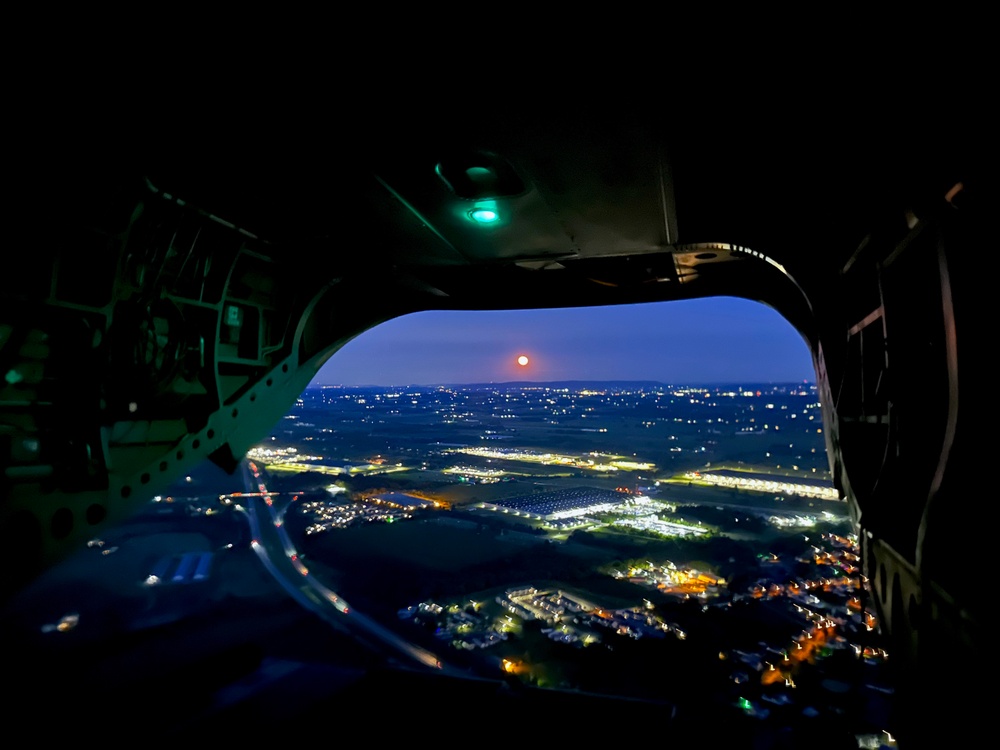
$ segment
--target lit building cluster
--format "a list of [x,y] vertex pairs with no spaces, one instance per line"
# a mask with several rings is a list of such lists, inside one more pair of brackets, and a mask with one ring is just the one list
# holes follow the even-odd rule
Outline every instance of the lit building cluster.
[[277,447],[255,446],[247,452],[246,457],[263,465],[279,465],[290,462],[298,462],[319,461],[323,460],[323,456],[300,454],[295,447]]
[[813,515],[797,514],[791,515],[773,515],[768,517],[768,521],[774,525],[783,528],[809,528],[814,527],[817,522],[817,517]]
[[633,499],[630,495],[616,491],[590,488],[574,488],[558,491],[507,498],[489,503],[481,503],[480,507],[498,512],[509,513],[539,520],[551,521],[600,513],[612,512],[629,503]]
[[472,483],[487,484],[500,482],[503,477],[510,473],[500,469],[488,469],[459,465],[442,469],[443,473],[457,476],[465,481]]
[[623,457],[593,452],[583,456],[572,456],[512,448],[461,447],[452,449],[448,452],[465,454],[490,459],[497,459],[558,466],[606,473],[621,471],[650,471],[656,468],[652,463],[628,460]]
[[695,598],[700,599],[716,598],[725,592],[727,583],[725,579],[717,575],[692,568],[679,568],[672,562],[668,561],[658,564],[647,561],[644,565],[632,567],[626,571],[613,571],[613,577],[628,580],[632,583],[656,589],[661,592],[685,599]]
[[700,525],[665,521],[653,514],[641,517],[625,518],[620,518],[612,522],[612,526],[635,529],[660,536],[671,537],[696,536],[705,534],[709,531]]
[[[774,578],[761,578],[748,589],[749,598],[763,602],[787,603],[789,613],[801,619],[802,629],[787,642],[775,645],[761,644],[761,650],[750,652],[734,650],[719,657],[732,659],[736,665],[730,679],[738,684],[750,681],[771,691],[795,688],[803,670],[816,668],[817,664],[837,650],[847,650],[870,664],[883,663],[888,657],[884,649],[863,643],[860,639],[875,628],[874,616],[862,606],[863,578],[857,569],[858,551],[856,540],[834,534],[822,534],[827,550],[814,545],[812,555],[798,560],[815,565],[818,575],[813,578],[791,580]],[[766,692],[764,698],[773,702],[780,697],[783,703],[795,703],[787,692]],[[781,568],[777,555],[764,555],[762,561],[764,566]],[[842,575],[822,575],[835,567]],[[742,596],[734,596],[733,601],[739,601]]]
[[490,621],[480,610],[480,605],[474,602],[469,602],[463,605],[453,604],[446,608],[431,601],[427,601],[399,610],[397,614],[400,619],[413,621],[419,624],[431,624],[435,637],[442,641],[449,642],[453,648],[464,650],[484,649],[498,645],[508,639],[508,632],[513,626],[512,618],[500,618]]
[[407,508],[391,503],[372,500],[353,502],[310,501],[300,504],[300,511],[308,516],[311,522],[305,527],[305,534],[310,535],[336,529],[341,529],[360,524],[378,522],[382,523],[391,522],[412,518],[412,507]]
[[563,591],[542,590],[534,587],[507,590],[504,595],[496,597],[496,602],[506,611],[524,621],[539,620],[551,626],[542,630],[551,640],[580,645],[587,645],[602,641],[601,632],[638,639],[645,636],[660,637],[671,631],[682,640],[686,635],[677,626],[667,623],[650,611],[640,607],[619,609],[605,608],[570,595]]
[[759,492],[780,493],[830,500],[839,500],[840,496],[836,488],[822,484],[807,483],[790,481],[783,481],[770,476],[762,477],[749,472],[722,471],[708,472],[691,471],[684,474],[685,478],[720,486]]
[[[616,511],[617,515],[628,517],[643,517],[653,514],[665,512],[676,512],[676,505],[653,499],[645,495],[633,495],[630,500],[619,507]],[[618,488],[618,491],[628,492],[627,488]]]
[[408,471],[410,467],[405,466],[401,463],[389,464],[384,462],[353,465],[344,465],[340,466],[315,463],[307,463],[300,460],[285,460],[266,465],[268,471],[298,472],[312,472],[336,476],[371,475]]
[[610,634],[637,639],[649,637],[654,638],[662,638],[669,632],[679,639],[684,640],[686,636],[685,632],[675,625],[666,622],[652,613],[638,608],[633,609],[598,609],[581,618],[581,623],[598,629],[610,631]]
[[539,619],[549,623],[556,623],[584,612],[588,608],[585,603],[561,591],[547,591],[529,587],[521,589],[506,590],[505,595],[496,597],[497,603],[511,611],[516,611],[524,619]]
[[626,490],[620,489],[615,492],[623,492],[629,498],[612,508],[604,504],[592,507],[583,512],[547,521],[547,528],[560,529],[574,528],[585,525],[598,525],[600,521],[587,515],[589,513],[613,514],[618,517],[610,523],[613,527],[635,529],[650,534],[667,537],[679,537],[705,534],[709,531],[700,525],[663,520],[659,514],[666,512],[676,512],[676,506],[652,499],[644,495],[633,495]]

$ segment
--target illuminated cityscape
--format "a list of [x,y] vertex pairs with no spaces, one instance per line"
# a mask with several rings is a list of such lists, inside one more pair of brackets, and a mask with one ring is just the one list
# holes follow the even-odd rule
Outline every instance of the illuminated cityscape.
[[[309,387],[267,438],[247,453],[244,482],[187,477],[172,495],[154,497],[135,525],[92,542],[77,570],[120,563],[112,577],[126,585],[116,598],[127,630],[141,634],[155,622],[184,622],[199,613],[223,613],[237,601],[268,602],[275,595],[246,554],[256,557],[308,616],[328,620],[335,631],[365,629],[365,641],[442,671],[484,679],[511,679],[529,690],[595,694],[663,706],[696,724],[713,715],[750,723],[754,736],[842,724],[860,743],[887,744],[892,691],[889,655],[881,648],[845,506],[830,481],[815,389],[809,384],[697,388],[640,383],[450,386],[399,389]],[[32,638],[86,633],[94,615],[67,593],[66,612],[41,618]],[[683,668],[685,679],[656,679],[655,663]],[[313,659],[304,640],[295,648],[297,662]]]

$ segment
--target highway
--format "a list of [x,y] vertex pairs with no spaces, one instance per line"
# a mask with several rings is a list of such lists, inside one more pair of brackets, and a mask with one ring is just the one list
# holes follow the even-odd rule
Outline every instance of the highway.
[[330,589],[309,572],[287,534],[283,518],[285,508],[277,509],[273,501],[274,493],[268,493],[259,468],[253,461],[243,460],[241,467],[247,492],[238,497],[248,517],[252,535],[251,546],[265,567],[296,602],[310,610],[335,627],[363,640],[388,649],[406,664],[439,670],[454,676],[469,677],[468,672],[445,665],[437,655],[402,638],[370,617],[354,609],[338,594]]

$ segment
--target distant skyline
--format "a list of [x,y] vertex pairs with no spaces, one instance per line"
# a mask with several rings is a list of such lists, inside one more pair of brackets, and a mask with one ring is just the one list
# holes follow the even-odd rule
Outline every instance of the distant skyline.
[[[312,385],[361,385],[394,386],[524,381],[543,382],[562,380],[653,380],[676,385],[748,382],[815,382],[815,373],[806,341],[778,312],[760,303],[733,297],[601,307],[502,311],[427,311],[396,318],[361,334],[334,354],[313,379]],[[529,359],[527,366],[518,366],[517,359],[522,355]]]

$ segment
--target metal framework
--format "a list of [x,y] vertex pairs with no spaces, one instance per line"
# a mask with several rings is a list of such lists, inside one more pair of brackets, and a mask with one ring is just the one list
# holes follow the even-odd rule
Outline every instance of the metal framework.
[[[986,443],[978,417],[988,405],[980,358],[991,340],[975,283],[987,243],[984,169],[973,145],[940,138],[855,136],[820,148],[814,131],[751,138],[710,123],[587,123],[522,119],[468,124],[454,118],[417,128],[357,127],[336,151],[317,146],[319,133],[261,130],[253,154],[200,137],[168,141],[154,136],[129,158],[59,153],[23,192],[23,243],[7,250],[0,285],[0,494],[4,581],[13,592],[206,457],[231,472],[249,447],[266,434],[328,359],[351,338],[392,317],[420,310],[601,305],[732,295],[760,301],[778,310],[799,330],[813,355],[833,476],[858,528],[878,619],[907,678],[902,681],[911,744],[943,717],[969,738],[987,722],[978,683],[995,653],[985,642],[987,543]],[[498,221],[483,226],[470,216],[475,208],[494,210]]]

